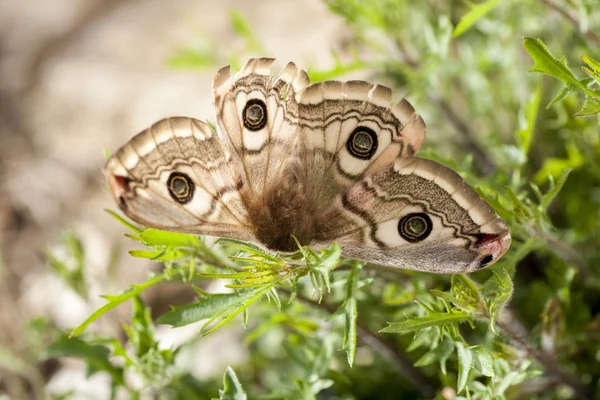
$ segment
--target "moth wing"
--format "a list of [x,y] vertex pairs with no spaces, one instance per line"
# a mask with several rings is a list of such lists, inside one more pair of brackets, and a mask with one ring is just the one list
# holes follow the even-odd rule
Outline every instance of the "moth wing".
[[325,246],[334,241],[342,246],[343,256],[387,266],[439,273],[467,273],[492,265],[508,250],[511,240],[506,224],[484,200],[456,173],[440,164],[430,160],[414,157],[399,157],[392,164],[373,174],[367,175],[359,182],[351,186],[342,194],[336,197],[329,209],[318,218],[317,245]]
[[403,99],[393,105],[391,90],[385,86],[359,81],[326,81],[308,86],[298,97],[300,129],[307,158],[307,169],[313,183],[313,196],[319,209],[328,206],[333,198],[362,178],[363,174],[375,172],[389,165],[398,157],[410,157],[420,148],[425,136],[425,123],[407,100]]
[[296,101],[296,94],[304,89],[309,83],[307,73],[290,62],[281,71],[277,79],[273,80],[270,67],[275,60],[270,58],[256,58],[248,61],[236,75],[232,76],[230,66],[224,67],[217,72],[213,81],[213,95],[220,138],[231,147],[232,157],[240,164],[243,180],[247,182],[250,195],[263,194],[266,185],[280,175],[288,159],[293,158],[297,143],[298,105]]
[[162,120],[137,135],[115,153],[107,162],[104,170],[110,191],[124,213],[133,220],[146,226],[166,230],[206,235],[221,236],[242,240],[255,240],[248,218],[248,213],[240,195],[243,184],[241,175],[232,161],[232,157],[224,147],[215,132],[204,122],[190,118],[175,117]]

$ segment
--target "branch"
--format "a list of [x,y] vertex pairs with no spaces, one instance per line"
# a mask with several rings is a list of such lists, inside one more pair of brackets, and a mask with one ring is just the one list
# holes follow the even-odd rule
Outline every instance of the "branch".
[[[404,352],[400,350],[396,344],[392,341],[384,339],[382,336],[372,331],[362,322],[357,317],[357,335],[359,339],[393,364],[399,372],[409,380],[413,382],[415,387],[424,398],[433,398],[436,392],[435,388],[421,372],[413,366],[412,362],[408,360]],[[333,306],[326,303],[320,303],[302,295],[298,294],[296,298],[314,307],[326,311],[332,315],[338,310]]]
[[576,376],[562,370],[552,355],[537,349],[522,336],[514,331],[509,324],[503,321],[497,320],[496,324],[501,330],[507,336],[527,353],[527,355],[537,360],[548,374],[559,382],[570,387],[574,391],[577,398],[584,400],[591,399],[591,395],[588,389]]
[[555,11],[572,23],[572,24],[576,26],[578,32],[579,32],[585,36],[590,40],[594,41],[596,45],[600,47],[600,36],[599,36],[589,29],[582,31],[580,22],[573,16],[568,12],[558,5],[549,0],[542,0],[542,3],[546,5],[549,8]]

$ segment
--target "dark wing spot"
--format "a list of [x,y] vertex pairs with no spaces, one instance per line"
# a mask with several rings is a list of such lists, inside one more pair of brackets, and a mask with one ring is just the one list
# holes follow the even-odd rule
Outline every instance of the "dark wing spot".
[[494,257],[492,255],[488,254],[489,255],[485,255],[482,259],[480,259],[478,263],[478,267],[479,269],[483,268],[493,261]]

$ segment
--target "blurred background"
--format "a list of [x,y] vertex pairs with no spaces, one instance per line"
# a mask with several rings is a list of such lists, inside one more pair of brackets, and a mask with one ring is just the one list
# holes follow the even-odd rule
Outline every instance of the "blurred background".
[[[457,35],[455,27],[471,6],[465,1],[374,1],[267,0],[247,1],[173,0],[0,0],[0,375],[0,394],[26,398],[76,391],[84,398],[109,398],[108,377],[98,374],[86,380],[86,365],[77,359],[36,361],[48,342],[44,326],[69,330],[105,302],[99,294],[115,293],[145,279],[149,271],[161,269],[157,263],[129,257],[126,252],[136,246],[123,236],[124,228],[102,210],[115,208],[101,174],[106,152],[113,152],[135,134],[163,117],[180,115],[213,120],[211,80],[216,69],[229,63],[238,68],[251,56],[277,57],[276,69],[290,61],[309,69],[312,79],[370,79],[393,87],[396,96],[406,96],[429,124],[424,152],[474,176],[470,182],[490,191],[508,186],[523,187],[530,181],[545,187],[549,176],[557,179],[567,167],[575,170],[551,216],[554,223],[562,229],[552,240],[589,249],[597,238],[600,196],[597,116],[578,121],[571,117],[580,108],[582,99],[573,94],[556,108],[544,108],[563,86],[557,80],[529,72],[534,63],[523,48],[523,36],[542,37],[558,58],[564,54],[577,72],[583,55],[600,58],[600,7],[592,1],[488,1],[491,7]],[[196,377],[221,376],[227,364],[243,362],[249,355],[240,340],[242,327],[220,331],[200,342],[187,364]],[[67,255],[69,248],[84,248],[85,289],[78,293],[50,259]],[[170,304],[191,301],[195,292],[176,284],[166,284],[143,295],[157,315]],[[547,282],[539,267],[557,262],[548,249],[526,259],[529,264],[515,279],[525,287],[536,279]],[[513,302],[523,301],[525,328],[535,329],[537,319],[552,294],[542,285],[531,292],[542,295],[538,306],[525,303],[527,292],[516,292]],[[99,320],[91,331],[118,336],[132,309],[125,304]],[[195,327],[175,329],[158,327],[157,335],[166,347],[195,335]],[[590,324],[597,312],[598,278],[593,274],[594,290],[581,292],[577,302],[592,298],[597,303],[583,318]],[[537,132],[531,153],[524,154],[516,138],[522,128]],[[528,106],[533,100],[540,104],[537,126],[526,128]],[[578,251],[567,248],[563,262],[585,269],[572,255]],[[590,260],[597,260],[597,252],[579,251]]]

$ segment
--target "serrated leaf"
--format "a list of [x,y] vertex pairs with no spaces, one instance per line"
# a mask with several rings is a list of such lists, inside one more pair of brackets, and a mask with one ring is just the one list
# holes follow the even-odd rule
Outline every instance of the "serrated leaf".
[[247,395],[237,377],[233,369],[229,365],[223,377],[223,389],[219,391],[219,400],[247,400]]
[[593,116],[600,113],[600,98],[595,98],[587,97],[584,102],[582,107],[574,116]]
[[591,68],[583,67],[582,68],[583,70],[599,84],[600,84],[600,62],[597,61],[588,56],[582,56],[582,60]]
[[161,324],[168,324],[174,327],[180,327],[208,318],[218,315],[237,305],[241,304],[247,299],[253,296],[257,292],[254,290],[246,290],[242,289],[232,293],[226,293],[210,294],[194,303],[180,305],[172,307],[172,310],[162,315],[158,318],[157,322]]
[[[287,278],[285,276],[273,281],[259,290],[255,290],[249,289],[253,295],[246,299],[238,305],[213,316],[203,327],[201,331],[202,336],[208,335],[226,324],[238,315],[250,307],[253,303],[257,301],[265,295],[277,284]],[[221,317],[223,313],[223,319],[212,327],[209,327],[216,318]]]
[[108,303],[94,311],[88,318],[72,331],[69,337],[74,338],[83,332],[87,326],[103,315],[107,312],[137,295],[146,289],[167,278],[165,274],[156,276],[141,284],[132,284],[130,289],[119,295],[108,295],[102,296],[108,300]]
[[473,313],[485,313],[487,309],[485,302],[479,290],[473,282],[464,275],[457,275],[452,275],[451,282],[452,284],[450,294],[455,299],[453,302],[456,306],[466,311]]
[[469,372],[470,372],[473,356],[472,352],[467,348],[460,342],[454,342],[457,350],[458,368],[457,395],[463,391],[466,386]]
[[593,95],[593,92],[590,90],[577,79],[570,70],[564,57],[560,60],[555,58],[551,53],[542,40],[536,38],[526,37],[524,40],[524,46],[526,50],[535,62],[535,64],[531,71],[544,73],[554,77],[560,80],[568,87],[572,89],[576,89],[588,95]]
[[312,263],[310,267],[313,270],[317,271],[321,275],[323,279],[328,292],[331,292],[329,273],[339,265],[341,256],[341,248],[336,242],[328,249],[324,250],[317,260]]
[[387,333],[394,333],[403,334],[411,332],[417,332],[423,329],[434,326],[442,326],[449,323],[459,323],[467,320],[470,318],[470,314],[466,312],[452,312],[448,313],[431,313],[425,316],[413,317],[409,317],[406,321],[387,323],[390,325],[380,330],[380,332]]
[[489,12],[501,2],[501,0],[488,0],[484,2],[473,6],[472,6],[470,10],[462,17],[453,32],[453,37],[457,37],[465,33],[468,29]]

